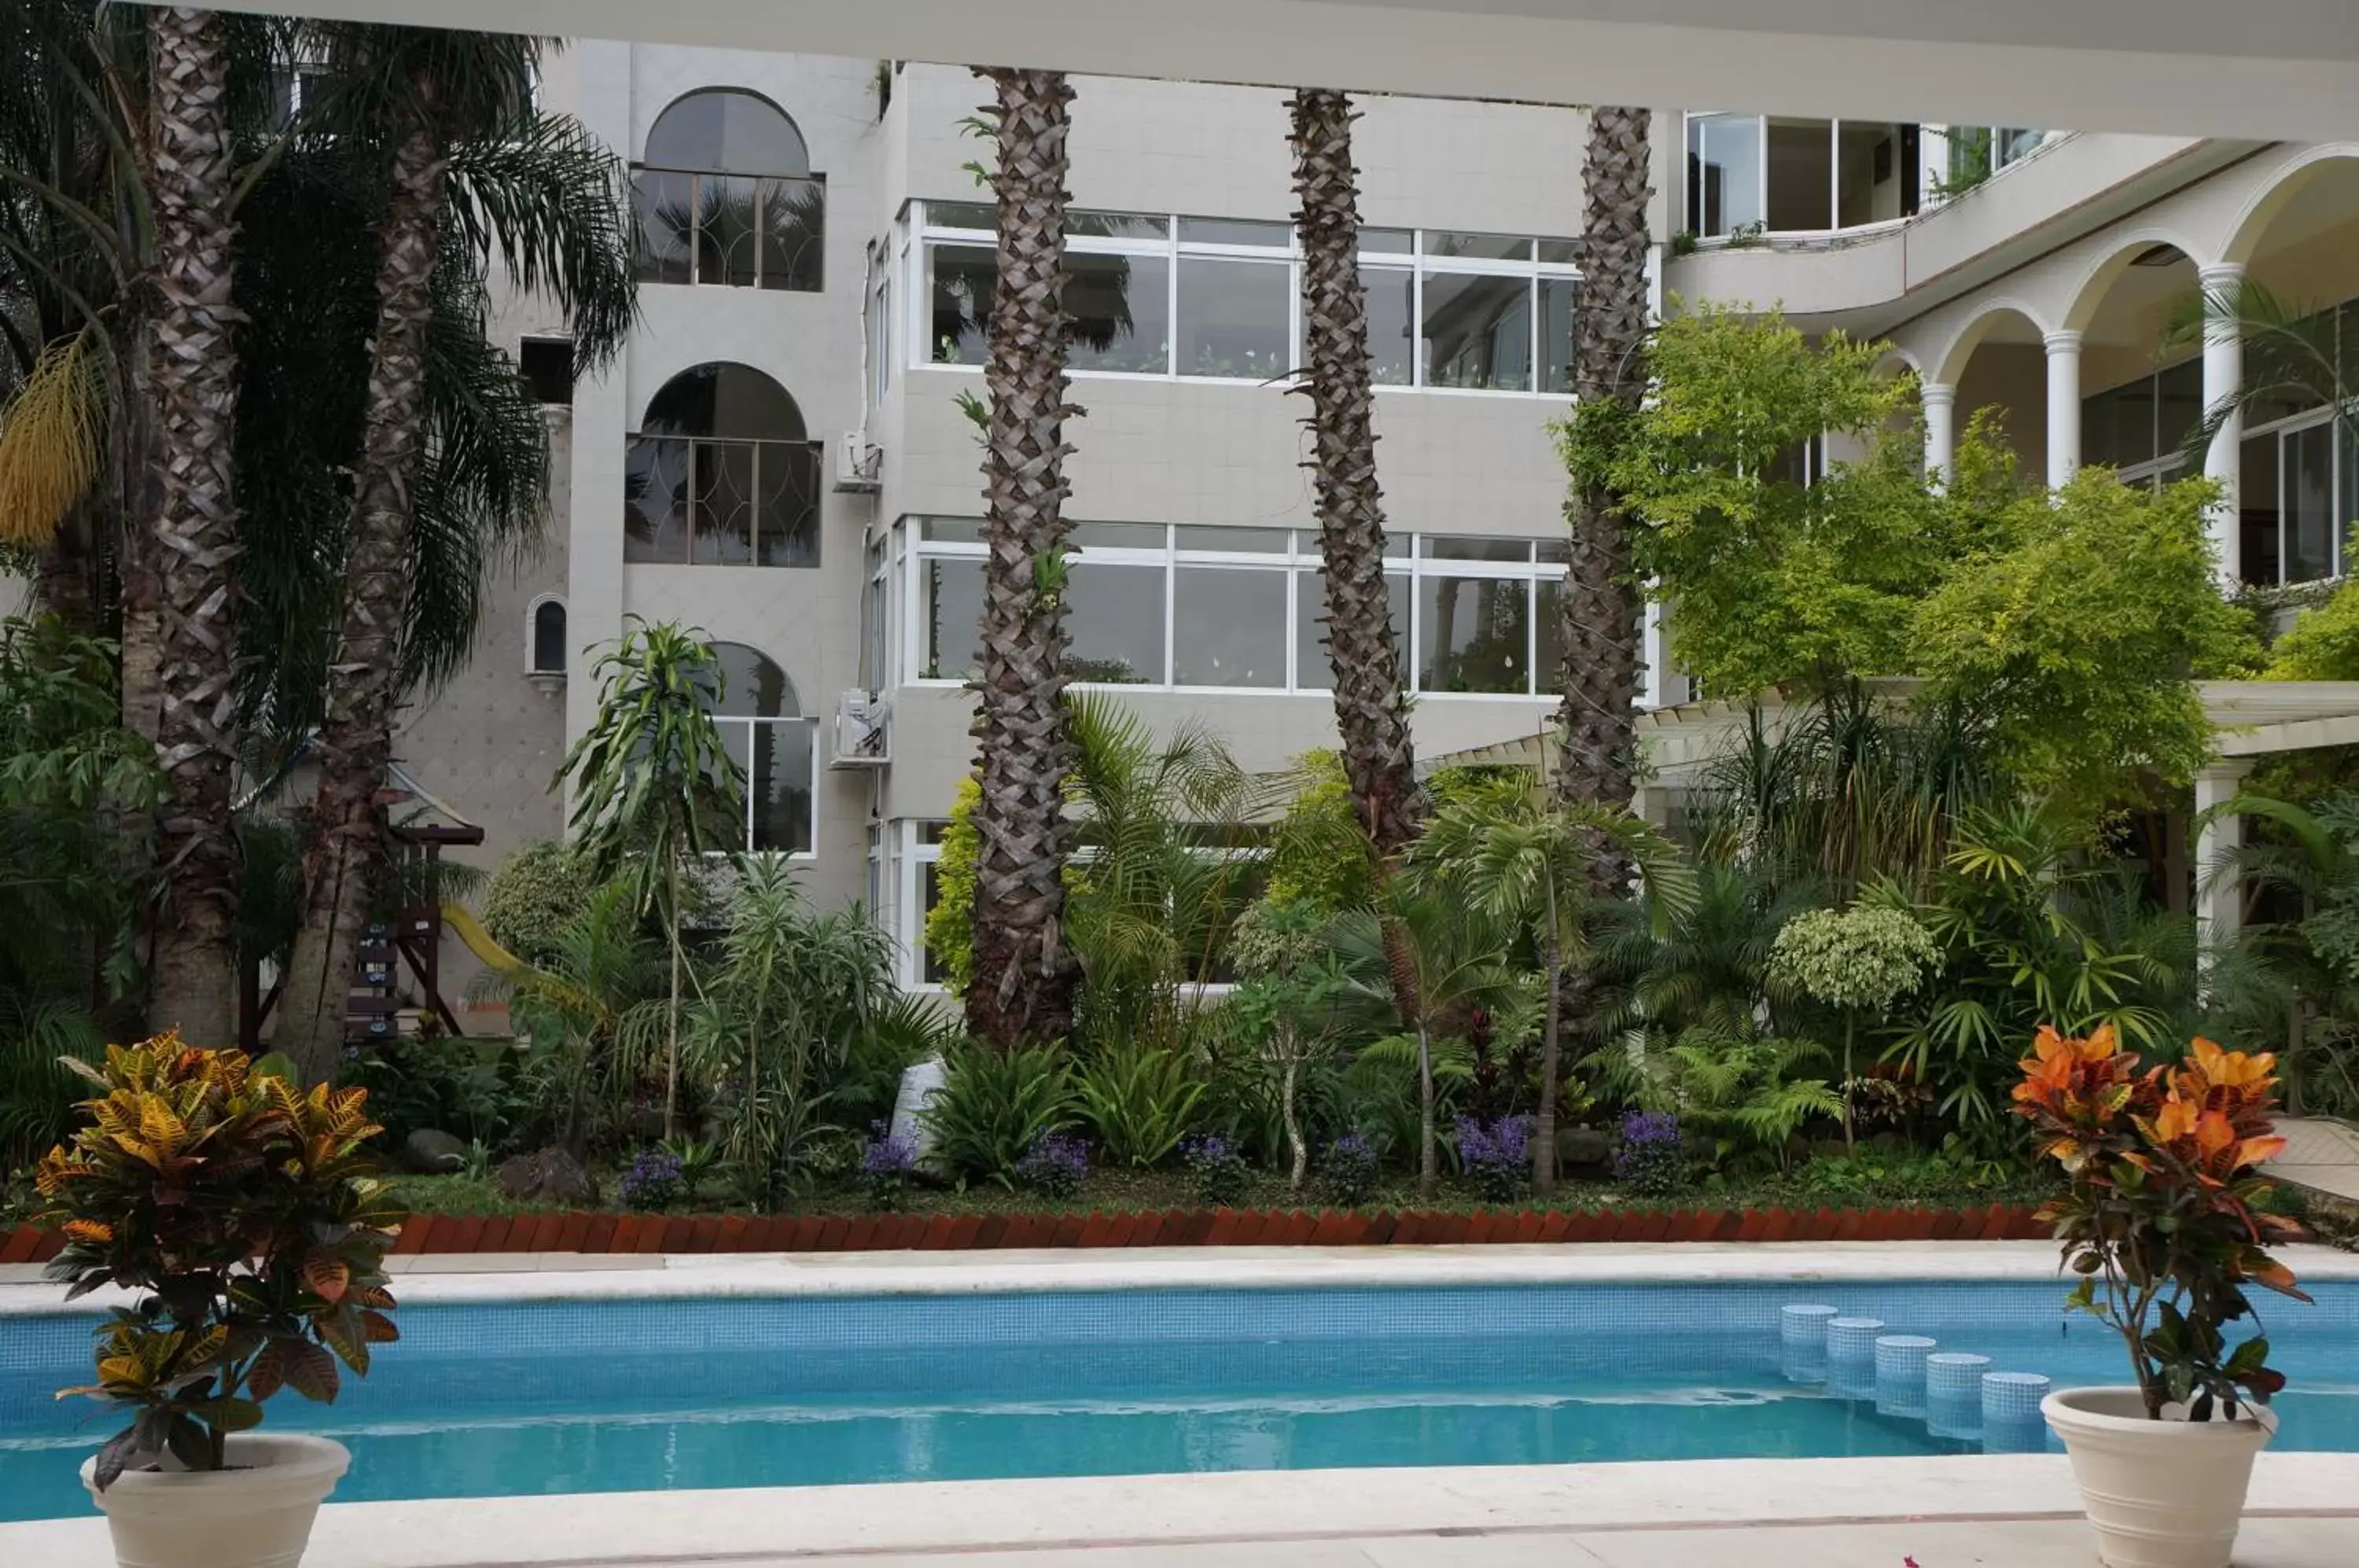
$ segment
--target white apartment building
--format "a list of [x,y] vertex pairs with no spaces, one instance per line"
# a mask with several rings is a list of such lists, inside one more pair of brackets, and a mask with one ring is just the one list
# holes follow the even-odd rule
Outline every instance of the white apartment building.
[[[990,156],[965,127],[986,87],[951,67],[589,41],[552,60],[543,91],[631,158],[651,237],[639,328],[612,373],[572,387],[548,376],[564,480],[549,550],[502,589],[471,670],[408,717],[399,758],[436,798],[486,828],[485,862],[563,828],[549,775],[595,709],[595,658],[631,615],[687,622],[725,647],[731,735],[750,777],[746,844],[803,858],[816,898],[863,900],[903,945],[905,982],[926,982],[918,937],[942,822],[973,757],[965,692],[980,588],[981,450],[961,399],[977,393],[992,269],[989,201],[969,166]],[[2157,362],[2163,318],[2198,283],[2243,275],[2329,309],[2359,293],[2359,148],[1789,118],[1659,111],[1655,219],[1663,299],[1777,303],[1804,326],[1886,338],[1924,385],[1932,464],[1977,408],[2000,407],[2029,471],[2060,478],[2084,461],[2165,475],[2200,410],[2240,374],[2232,344]],[[1073,111],[1071,310],[1076,318],[1069,514],[1079,525],[1069,620],[1082,679],[1111,685],[1151,722],[1201,714],[1257,770],[1332,742],[1302,405],[1283,390],[1299,334],[1284,93],[1265,89],[1082,77]],[[1357,140],[1394,597],[1422,756],[1507,742],[1546,727],[1562,564],[1564,474],[1549,427],[1565,409],[1584,117],[1567,106],[1369,97]],[[2242,487],[2219,522],[2225,569],[2249,581],[2298,583],[2338,574],[2359,472],[2321,408],[2283,408],[2216,443],[2210,469]],[[535,371],[559,357],[523,316],[503,324]],[[1650,626],[1649,702],[1683,696]]]

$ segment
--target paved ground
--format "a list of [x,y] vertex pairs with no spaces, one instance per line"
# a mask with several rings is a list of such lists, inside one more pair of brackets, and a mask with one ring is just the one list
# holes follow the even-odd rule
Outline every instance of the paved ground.
[[2339,1122],[2312,1118],[2281,1118],[2277,1130],[2288,1140],[2286,1149],[2266,1169],[2267,1174],[2359,1203],[2359,1130]]

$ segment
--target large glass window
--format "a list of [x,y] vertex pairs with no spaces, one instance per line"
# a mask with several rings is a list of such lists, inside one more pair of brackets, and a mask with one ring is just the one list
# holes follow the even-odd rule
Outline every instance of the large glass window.
[[[1075,374],[1139,374],[1268,383],[1298,368],[1299,273],[1288,224],[1275,223],[1075,211],[1069,217],[1065,306],[1074,326],[1069,365]],[[1481,234],[1366,229],[1362,237],[1373,380],[1378,385],[1567,394],[1577,282],[1571,241]],[[912,281],[928,301],[922,357],[929,363],[979,365],[984,355],[995,269],[991,209],[973,203],[920,203],[922,278]]]
[[819,291],[823,284],[825,180],[810,171],[807,147],[791,119],[768,101],[743,89],[711,89],[690,93],[664,111],[649,132],[641,162],[633,171],[642,229],[639,272],[645,281]]
[[813,814],[817,786],[816,720],[801,715],[798,691],[782,669],[760,651],[735,642],[713,644],[723,678],[722,695],[712,710],[725,747],[745,776],[743,848],[809,855],[814,847]]
[[1923,129],[1915,124],[1714,114],[1686,116],[1687,184],[1686,227],[1698,238],[1754,235],[1765,233],[1819,233],[1889,222],[1918,213],[1926,187]]
[[[1324,586],[1315,533],[1274,528],[1080,523],[1065,603],[1069,672],[1077,682],[1169,688],[1321,691],[1330,685]],[[1429,534],[1388,540],[1386,581],[1390,618],[1407,689],[1432,695],[1543,696],[1555,681],[1557,588],[1565,572],[1562,540]],[[899,532],[908,587],[897,599],[914,607],[904,659],[920,680],[954,681],[971,678],[985,551],[977,524],[930,517]]]
[[625,456],[625,561],[648,563],[815,567],[821,563],[819,444],[807,440],[800,412],[786,390],[762,373],[740,365],[714,363],[694,367],[672,378],[651,398],[637,431],[627,439]]

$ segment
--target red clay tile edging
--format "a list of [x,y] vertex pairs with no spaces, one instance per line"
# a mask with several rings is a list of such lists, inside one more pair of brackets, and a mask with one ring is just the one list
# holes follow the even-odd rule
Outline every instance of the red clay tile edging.
[[[1654,1243],[2046,1239],[2050,1234],[2027,1206],[1996,1204],[1970,1210],[1877,1209],[1802,1212],[1776,1209],[1420,1212],[1177,1210],[1076,1214],[952,1215],[916,1214],[859,1216],[669,1216],[572,1212],[503,1217],[416,1214],[403,1228],[396,1253],[714,1253],[1233,1246],[1349,1246],[1626,1242]],[[0,1265],[46,1261],[62,1249],[63,1237],[21,1224],[0,1229]]]

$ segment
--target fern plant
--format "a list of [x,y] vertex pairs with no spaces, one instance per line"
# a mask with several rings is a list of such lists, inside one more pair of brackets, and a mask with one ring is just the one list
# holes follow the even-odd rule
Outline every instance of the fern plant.
[[1676,1112],[1681,1125],[1712,1137],[1715,1164],[1723,1169],[1785,1165],[1791,1138],[1815,1117],[1840,1117],[1843,1100],[1823,1078],[1802,1076],[1806,1069],[1829,1060],[1827,1048],[1811,1041],[1696,1028],[1683,1032],[1667,1046],[1637,1048],[1599,1058],[1605,1077],[1647,1109]]
[[1188,1136],[1207,1085],[1192,1077],[1188,1062],[1178,1051],[1131,1047],[1106,1051],[1084,1071],[1077,1085],[1084,1122],[1090,1127],[1108,1163],[1145,1168],[1159,1164],[1171,1155]]

